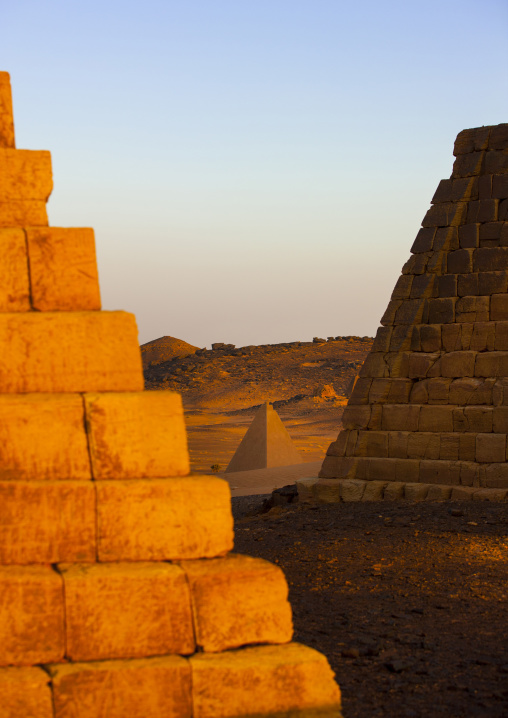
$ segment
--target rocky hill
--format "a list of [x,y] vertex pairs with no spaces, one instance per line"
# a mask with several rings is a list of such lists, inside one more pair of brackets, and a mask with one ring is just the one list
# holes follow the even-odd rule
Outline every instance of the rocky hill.
[[186,342],[170,336],[165,336],[141,345],[141,355],[144,369],[173,359],[179,357],[185,357],[194,353],[198,348]]
[[[197,349],[183,342],[179,343],[195,351],[186,356],[160,357],[154,355],[154,346],[159,340],[143,345],[146,388],[174,390],[180,392],[186,409],[231,412],[248,411],[265,401],[271,401],[277,410],[283,408],[285,414],[305,414],[315,410],[344,404],[352,382],[372,345],[372,337],[343,336],[324,339],[316,338],[311,342],[296,342],[235,348],[232,344],[213,344],[211,349]],[[150,345],[153,361],[148,361]],[[168,352],[173,345],[166,341]],[[180,341],[172,338],[162,338],[174,342]]]

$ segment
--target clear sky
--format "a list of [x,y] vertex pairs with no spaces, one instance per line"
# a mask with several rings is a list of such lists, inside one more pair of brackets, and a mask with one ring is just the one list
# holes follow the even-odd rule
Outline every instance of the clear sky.
[[453,138],[463,128],[508,121],[508,2],[504,0],[365,0],[136,0],[18,0],[3,5],[0,68],[12,74],[17,147],[52,151],[55,186],[48,210],[53,226],[92,226],[95,230],[104,309],[127,309],[137,315],[141,343],[168,334],[202,347],[219,340],[240,345],[311,339],[315,336],[373,335],[439,180],[451,174]]

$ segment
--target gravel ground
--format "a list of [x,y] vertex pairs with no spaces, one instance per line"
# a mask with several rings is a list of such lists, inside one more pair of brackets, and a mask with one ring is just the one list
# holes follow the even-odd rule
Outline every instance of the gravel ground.
[[326,654],[342,688],[344,718],[372,718],[385,715],[394,718],[461,717],[508,718],[508,504],[484,502],[365,502],[328,505],[292,504],[286,508],[276,507],[266,514],[249,515],[259,510],[264,496],[234,498],[235,551],[265,558],[280,565],[288,580],[295,627],[295,639]]

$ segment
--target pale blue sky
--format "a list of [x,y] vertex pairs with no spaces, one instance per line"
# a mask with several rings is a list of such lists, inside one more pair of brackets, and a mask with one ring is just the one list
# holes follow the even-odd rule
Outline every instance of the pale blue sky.
[[84,3],[55,0],[18,0],[2,8],[1,69],[11,73],[18,147],[52,151],[55,187],[49,206],[50,223],[55,226],[91,226],[95,229],[104,309],[124,308],[137,314],[141,343],[169,333],[201,347],[219,340],[239,345],[311,339],[315,336],[374,333],[439,179],[451,175],[453,138],[463,128],[508,121],[508,3],[504,0],[359,1],[323,0],[88,0]]

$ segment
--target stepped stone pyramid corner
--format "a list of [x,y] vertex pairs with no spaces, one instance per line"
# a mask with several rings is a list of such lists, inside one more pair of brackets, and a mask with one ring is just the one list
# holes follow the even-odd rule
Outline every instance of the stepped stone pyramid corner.
[[145,392],[135,318],[128,313],[101,311],[93,232],[89,229],[49,228],[45,206],[52,188],[50,153],[15,149],[9,74],[0,72],[0,232],[2,276],[0,298],[0,718],[229,718],[253,716],[340,716],[340,692],[326,658],[314,650],[292,642],[292,623],[287,584],[281,569],[263,560],[233,554],[233,525],[228,484],[217,477],[191,476],[180,395],[169,392]]
[[[455,160],[451,177],[439,184],[394,291],[371,350],[364,363],[343,416],[342,431],[329,448],[320,473],[324,490],[343,500],[387,498],[436,499],[508,499],[508,123],[465,130],[458,134],[454,148]],[[339,491],[333,486],[338,479],[343,483]]]

